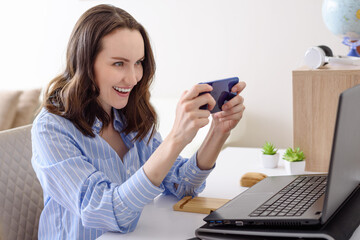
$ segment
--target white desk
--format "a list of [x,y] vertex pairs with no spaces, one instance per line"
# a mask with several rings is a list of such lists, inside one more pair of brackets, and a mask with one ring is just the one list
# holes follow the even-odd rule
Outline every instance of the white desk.
[[[126,240],[153,239],[161,240],[176,239],[183,240],[195,237],[195,230],[204,224],[203,218],[207,215],[201,214],[173,211],[172,207],[179,200],[172,196],[167,196],[160,195],[152,203],[145,206],[137,226],[134,232],[125,234],[108,232],[97,239],[100,240],[115,240],[128,239]],[[240,179],[243,174],[247,172],[261,172],[270,176],[277,175],[286,175],[281,159],[278,168],[272,169],[266,169],[262,167],[259,157],[260,149],[252,148],[227,148],[220,153],[216,167],[207,179],[207,185],[205,189],[199,196],[207,197],[231,199],[248,188],[240,187]],[[350,240],[360,239],[360,226],[354,234]],[[280,150],[280,155],[284,152]]]

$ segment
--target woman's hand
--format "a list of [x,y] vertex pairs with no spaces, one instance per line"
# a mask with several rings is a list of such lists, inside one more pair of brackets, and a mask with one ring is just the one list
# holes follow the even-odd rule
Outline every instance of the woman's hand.
[[216,161],[218,155],[223,145],[230,134],[230,132],[238,123],[242,117],[245,106],[243,105],[244,99],[239,95],[247,85],[243,82],[240,82],[231,89],[232,92],[236,92],[238,96],[236,96],[222,106],[222,111],[217,113],[213,114],[213,120],[209,131],[198,151],[197,158],[197,164],[199,168],[204,170],[211,169],[214,165]]
[[243,104],[244,100],[242,96],[239,95],[243,90],[246,86],[245,82],[240,82],[233,86],[234,87],[230,90],[233,92],[237,92],[237,96],[234,97],[229,101],[222,106],[222,111],[217,113],[213,114],[213,122],[214,130],[220,133],[225,134],[229,134],[232,129],[236,126],[241,119],[244,111],[245,110],[245,106]]
[[191,142],[200,128],[208,124],[209,122],[210,111],[200,109],[200,106],[208,104],[210,109],[214,108],[215,104],[215,101],[209,93],[203,93],[212,91],[212,86],[205,84],[198,84],[191,88],[190,90],[183,93],[178,104],[177,103],[176,115],[173,127],[169,134],[146,162],[143,167],[145,173],[149,179],[154,185],[159,186],[173,165],[180,153],[187,144]]
[[199,108],[203,105],[208,104],[210,110],[215,107],[215,101],[212,96],[208,93],[200,94],[206,92],[212,91],[212,87],[207,84],[199,84],[192,87],[189,91],[185,91],[182,95],[176,109],[176,116],[173,127],[169,135],[175,138],[181,147],[185,147],[189,143],[192,141],[199,129],[207,125],[209,122],[210,111],[201,109]]

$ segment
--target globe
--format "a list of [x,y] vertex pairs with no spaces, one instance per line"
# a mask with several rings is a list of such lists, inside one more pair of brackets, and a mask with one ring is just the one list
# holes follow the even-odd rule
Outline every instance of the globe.
[[356,49],[360,44],[360,26],[360,0],[324,0],[322,7],[322,14],[324,22],[328,29],[334,34],[338,36],[344,38],[343,43],[347,45],[351,48],[349,56],[360,56],[356,50]]

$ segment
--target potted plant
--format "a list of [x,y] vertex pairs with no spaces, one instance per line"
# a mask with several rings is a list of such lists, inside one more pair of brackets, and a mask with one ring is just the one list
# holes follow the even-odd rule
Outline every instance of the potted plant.
[[305,169],[305,156],[303,152],[303,150],[302,152],[298,146],[296,149],[292,149],[290,146],[289,148],[287,148],[283,156],[285,168],[287,173],[292,175],[295,174],[299,174],[304,173]]
[[278,164],[279,158],[279,153],[276,151],[278,151],[273,144],[269,142],[265,142],[265,143],[262,148],[262,152],[261,157],[262,165],[266,168],[276,168]]

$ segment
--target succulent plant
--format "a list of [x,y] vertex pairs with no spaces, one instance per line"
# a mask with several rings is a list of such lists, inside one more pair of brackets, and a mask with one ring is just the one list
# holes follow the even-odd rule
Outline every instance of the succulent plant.
[[286,151],[283,156],[283,159],[290,162],[296,162],[305,160],[305,156],[302,150],[301,152],[299,147],[295,148],[297,149],[293,149],[290,147],[286,149]]
[[268,155],[275,155],[277,152],[278,151],[273,144],[269,142],[265,142],[265,143],[262,148],[263,150],[262,149],[263,154]]

